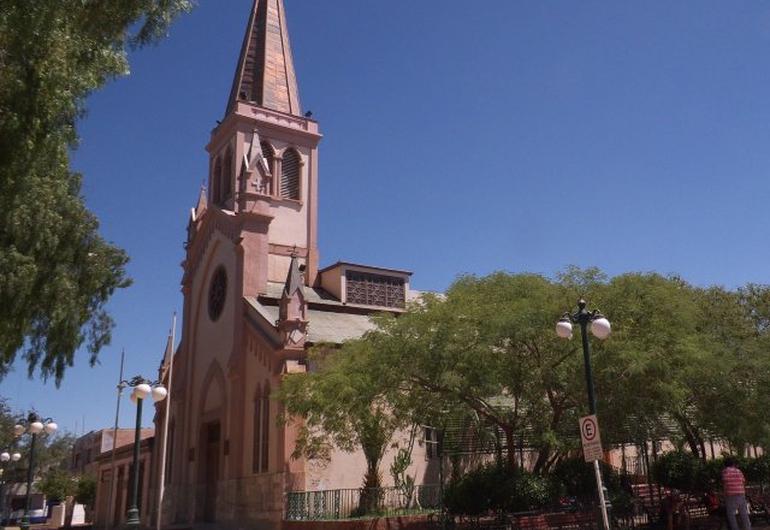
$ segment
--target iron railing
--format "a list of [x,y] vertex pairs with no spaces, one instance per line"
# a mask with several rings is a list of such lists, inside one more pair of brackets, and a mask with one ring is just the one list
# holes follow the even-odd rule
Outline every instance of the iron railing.
[[382,488],[338,489],[332,490],[287,492],[286,497],[285,520],[335,520],[374,516],[382,517],[428,513],[440,508],[440,485],[419,485],[410,489],[392,487]]

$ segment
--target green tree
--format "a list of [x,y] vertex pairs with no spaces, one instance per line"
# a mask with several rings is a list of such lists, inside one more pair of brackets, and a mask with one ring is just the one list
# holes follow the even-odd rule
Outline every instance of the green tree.
[[77,484],[75,492],[75,498],[77,502],[85,505],[92,509],[93,509],[95,505],[97,486],[97,481],[95,477],[91,475],[82,475],[77,480]]
[[379,466],[393,434],[398,427],[405,424],[404,419],[396,415],[384,397],[385,391],[373,378],[374,374],[367,369],[373,351],[367,342],[355,340],[345,344],[339,349],[322,346],[315,349],[309,363],[313,369],[307,373],[290,375],[285,378],[276,396],[285,404],[286,421],[296,421],[300,431],[294,457],[304,455],[310,458],[328,458],[334,446],[346,451],[362,450],[366,460],[367,467],[363,482],[364,488],[376,488],[380,486],[381,476]]
[[47,500],[62,501],[66,499],[66,497],[75,495],[78,488],[78,482],[76,478],[65,470],[56,468],[49,470],[44,476],[37,486],[37,489],[46,496]]
[[86,2],[79,0],[6,0],[0,4],[0,199],[0,378],[8,371],[21,351],[31,376],[37,368],[45,379],[53,375],[58,385],[67,367],[72,365],[75,351],[85,342],[95,363],[99,350],[109,342],[113,323],[104,306],[115,290],[130,285],[124,269],[128,258],[124,251],[100,237],[97,218],[86,208],[80,191],[82,176],[70,169],[70,153],[77,145],[76,120],[84,113],[86,96],[113,78],[128,73],[127,48],[157,41],[175,16],[190,7],[190,0],[122,0],[118,2]]

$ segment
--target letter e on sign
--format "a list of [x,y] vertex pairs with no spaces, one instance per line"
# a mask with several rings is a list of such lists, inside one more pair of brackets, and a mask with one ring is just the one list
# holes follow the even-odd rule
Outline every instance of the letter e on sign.
[[596,415],[592,415],[584,417],[579,420],[581,439],[585,461],[591,462],[603,459],[603,454],[601,440],[598,423]]

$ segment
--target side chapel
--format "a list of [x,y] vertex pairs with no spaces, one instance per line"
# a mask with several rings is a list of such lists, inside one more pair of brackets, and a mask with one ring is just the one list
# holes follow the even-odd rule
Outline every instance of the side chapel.
[[[292,458],[297,428],[278,425],[279,405],[270,395],[286,375],[306,370],[305,360],[308,347],[319,342],[339,343],[371,329],[370,314],[380,311],[400,312],[416,293],[410,289],[410,272],[343,262],[319,268],[318,229],[318,148],[321,138],[318,123],[302,113],[283,0],[254,0],[224,117],[210,134],[208,188],[203,190],[190,215],[182,281],[183,325],[173,367],[163,525],[193,525],[210,522],[237,527],[280,528],[285,492],[360,487],[366,464],[362,454],[335,452],[330,461],[320,462]],[[412,473],[422,484],[430,458],[430,448],[416,444]],[[386,484],[392,453],[383,458],[383,479]],[[160,433],[166,408],[161,405],[155,418]]]

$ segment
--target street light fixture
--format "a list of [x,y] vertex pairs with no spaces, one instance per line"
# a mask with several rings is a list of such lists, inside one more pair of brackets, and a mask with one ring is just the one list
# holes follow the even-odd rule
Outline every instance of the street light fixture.
[[[40,418],[36,412],[30,412],[26,421],[26,425],[22,423],[14,425],[14,433],[16,437],[20,437],[26,432],[32,435],[29,450],[29,456],[27,474],[27,481],[25,505],[25,512],[20,525],[21,530],[28,530],[30,525],[30,512],[32,484],[34,476],[34,459],[35,447],[38,435],[43,433],[51,435],[58,429],[58,425],[50,418]],[[12,457],[17,454],[16,452]]]
[[133,388],[130,398],[132,402],[135,402],[137,407],[133,453],[132,494],[130,507],[127,512],[126,529],[138,529],[140,525],[140,521],[138,505],[139,489],[139,461],[141,437],[141,418],[143,401],[150,395],[154,402],[159,402],[166,398],[167,390],[157,381],[153,382],[141,376],[136,376],[130,380],[125,380],[120,382],[119,386],[121,390],[128,386]]
[[[598,310],[590,311],[586,309],[587,302],[581,298],[578,302],[578,310],[574,313],[566,312],[559,320],[556,325],[556,332],[559,337],[565,339],[572,339],[572,326],[574,322],[580,326],[584,360],[584,364],[589,410],[589,415],[595,415],[597,411],[596,401],[590,355],[590,346],[588,338],[588,327],[595,337],[601,340],[607,339],[611,332],[611,324]],[[601,472],[598,460],[593,461],[600,507],[605,530],[609,530],[609,523],[602,484]]]
[[[5,478],[5,473],[6,467],[1,465],[0,470],[0,526],[5,518],[6,510],[6,502],[5,485],[7,481]],[[12,453],[5,451],[0,454],[0,465],[9,463],[9,461],[14,463],[19,461],[21,458],[21,454],[17,452]]]

